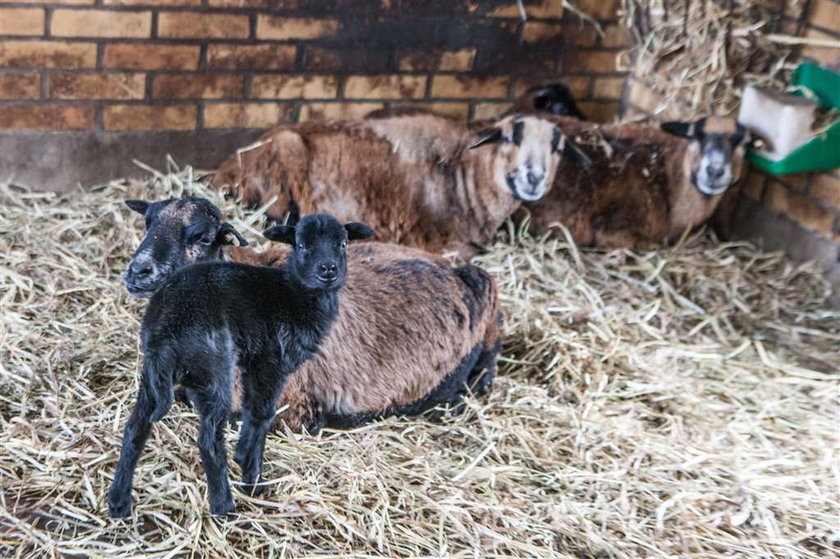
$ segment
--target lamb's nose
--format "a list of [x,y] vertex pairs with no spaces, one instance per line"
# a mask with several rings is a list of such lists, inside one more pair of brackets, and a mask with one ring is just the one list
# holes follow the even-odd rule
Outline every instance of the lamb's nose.
[[337,264],[334,262],[330,262],[325,264],[323,263],[319,265],[319,272],[322,274],[336,275],[337,271]]
[[133,261],[129,267],[129,274],[133,277],[140,279],[147,279],[155,275],[156,271],[156,267],[153,262],[144,260],[145,261]]
[[540,169],[529,168],[526,177],[530,185],[535,186],[539,185],[543,180],[546,174]]

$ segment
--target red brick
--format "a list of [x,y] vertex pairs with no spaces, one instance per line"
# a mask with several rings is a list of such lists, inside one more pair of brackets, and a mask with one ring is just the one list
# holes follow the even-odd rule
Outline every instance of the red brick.
[[63,37],[100,37],[139,38],[150,37],[151,31],[151,11],[132,12],[126,11],[86,10],[70,10],[58,9],[52,14],[51,31],[54,36]]
[[564,35],[567,30],[564,26],[557,24],[553,24],[541,22],[525,22],[523,27],[522,38],[525,43],[535,43],[558,42]]
[[[527,16],[539,18],[560,18],[563,13],[563,0],[527,0],[524,5]],[[494,8],[488,15],[492,17],[521,18],[521,12],[517,2],[512,1],[504,5]]]
[[821,173],[814,173],[811,177],[809,192],[811,196],[829,203],[840,209],[840,173],[840,169],[836,169],[833,175],[827,172]]
[[561,68],[562,72],[577,73],[598,73],[615,72],[617,67],[616,62],[617,53],[610,51],[569,51],[564,55]]
[[321,75],[256,75],[252,77],[251,92],[251,97],[255,98],[302,99],[315,99],[334,98],[337,94],[337,78],[333,76]]
[[629,29],[625,26],[620,24],[606,26],[604,29],[604,35],[600,43],[605,47],[616,48],[631,46],[633,43],[633,37]]
[[158,36],[165,38],[207,38],[218,39],[222,38],[245,39],[249,37],[250,33],[249,17],[244,15],[195,13],[189,12],[163,12],[158,15]]
[[55,105],[33,105],[31,106],[0,106],[0,129],[41,129],[54,130],[89,129],[94,125],[94,107]]
[[0,99],[7,100],[38,99],[40,95],[40,76],[36,74],[0,74]]
[[243,70],[291,70],[294,66],[297,47],[290,45],[274,45],[270,44],[252,45],[242,45],[212,44],[208,46],[207,59],[209,68],[214,69]]
[[413,50],[400,54],[398,65],[400,70],[409,71],[430,71],[434,70],[447,71],[467,71],[471,69],[476,53],[475,47],[456,50]]
[[190,6],[200,6],[202,0],[103,0],[104,5],[137,6],[175,6],[179,7]]
[[68,4],[77,5],[90,5],[94,4],[96,0],[0,0],[0,4],[6,4],[10,3],[21,4],[37,4],[64,5]]
[[273,126],[285,119],[288,113],[288,106],[276,103],[259,103],[217,104],[205,104],[204,113],[204,123],[206,128],[265,128]]
[[96,45],[92,43],[70,43],[58,41],[0,41],[0,66],[19,68],[29,67],[66,68],[80,69],[94,67],[96,63]]
[[0,35],[37,36],[42,36],[45,32],[45,12],[43,9],[25,8],[0,8]]
[[475,106],[474,113],[474,117],[476,120],[487,119],[494,119],[499,117],[511,108],[511,103],[479,103]]
[[809,23],[833,31],[840,32],[840,4],[835,0],[811,0],[811,6],[809,19]]
[[209,0],[209,6],[213,7],[236,8],[262,8],[275,10],[284,9],[297,9],[300,5],[300,0]]
[[426,76],[388,75],[378,75],[374,76],[348,76],[345,86],[345,97],[350,98],[373,99],[417,99],[425,96]]
[[234,75],[212,75],[202,74],[200,75],[160,75],[155,77],[153,85],[153,97],[158,99],[217,98],[243,98],[243,91],[244,77]]
[[606,99],[620,99],[622,95],[626,79],[622,77],[617,77],[615,78],[610,77],[606,78],[595,78],[594,83],[593,94],[595,98]]
[[308,71],[321,72],[365,72],[369,73],[384,72],[388,68],[390,60],[390,52],[383,50],[349,49],[345,48],[327,48],[312,46],[306,46],[304,69]]
[[610,19],[616,17],[621,6],[621,0],[576,0],[575,5],[581,12],[596,19]]
[[793,220],[807,228],[817,231],[826,236],[831,236],[835,215],[804,197],[789,191],[779,182],[771,181],[768,187],[766,203],[772,208],[783,213]]
[[611,122],[617,116],[620,106],[618,102],[581,101],[576,104],[581,112],[586,115],[589,120],[602,123]]
[[331,37],[338,33],[342,24],[336,19],[299,18],[263,15],[259,15],[257,23],[257,35],[258,39],[278,40],[301,39],[313,39]]
[[300,119],[301,121],[313,119],[361,119],[371,112],[383,107],[383,103],[363,103],[310,103],[303,106],[301,110]]
[[197,122],[197,108],[193,105],[152,106],[146,105],[109,105],[104,107],[104,125],[107,130],[156,130],[161,129],[184,130],[195,129]]
[[194,70],[198,68],[200,50],[199,46],[156,44],[116,43],[105,45],[104,63],[107,68],[155,70]]
[[489,77],[485,78],[466,76],[436,75],[433,79],[431,96],[437,98],[504,98],[507,94],[508,79],[503,77]]
[[145,74],[89,74],[67,73],[55,73],[49,75],[49,97],[56,99],[142,99],[145,94]]

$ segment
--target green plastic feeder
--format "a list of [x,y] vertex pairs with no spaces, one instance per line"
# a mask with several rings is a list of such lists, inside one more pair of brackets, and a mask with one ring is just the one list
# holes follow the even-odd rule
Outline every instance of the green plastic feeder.
[[[749,161],[755,166],[773,175],[780,175],[834,169],[840,167],[840,119],[831,125],[826,131],[816,136],[781,160],[775,161],[763,157],[754,151],[750,151],[747,155]],[[804,63],[797,67],[792,76],[792,84],[806,87],[814,93],[820,105],[840,110],[840,75],[834,72],[809,63]]]

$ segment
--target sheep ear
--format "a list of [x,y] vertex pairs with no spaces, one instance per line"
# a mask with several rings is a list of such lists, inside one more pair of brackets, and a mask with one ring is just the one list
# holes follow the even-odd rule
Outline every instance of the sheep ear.
[[488,143],[499,142],[502,138],[502,132],[500,128],[496,127],[484,130],[479,133],[479,139],[470,145],[469,145],[467,149],[471,150]]
[[277,225],[266,230],[263,234],[264,237],[270,240],[292,245],[295,243],[295,227],[287,225]]
[[589,168],[592,164],[591,158],[580,148],[571,141],[567,139],[562,154],[565,157],[576,164],[584,168]]
[[263,232],[263,237],[271,241],[276,241],[279,243],[285,243],[294,246],[295,242],[295,229],[294,225],[275,225],[275,226]]
[[667,133],[678,136],[688,138],[693,138],[695,135],[695,123],[673,121],[675,122],[666,122],[661,124],[660,128]]
[[285,221],[285,225],[296,226],[300,219],[300,209],[297,203],[293,201],[290,201],[288,206],[287,215]]
[[349,241],[368,239],[374,237],[375,234],[373,230],[365,224],[356,222],[348,223],[344,226],[347,233]]
[[248,241],[229,223],[222,223],[217,234],[216,239],[220,244],[227,245],[232,244],[232,241],[228,238],[228,234],[232,235],[237,239],[239,246],[248,246]]
[[143,200],[132,199],[128,199],[124,202],[130,209],[144,216],[146,212],[151,203]]

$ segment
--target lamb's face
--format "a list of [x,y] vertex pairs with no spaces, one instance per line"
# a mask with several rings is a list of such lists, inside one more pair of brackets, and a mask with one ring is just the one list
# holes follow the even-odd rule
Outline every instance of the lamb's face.
[[223,223],[221,212],[205,198],[184,197],[151,203],[138,200],[127,200],[127,205],[133,210],[143,215],[145,219],[146,233],[123,276],[124,284],[128,292],[135,297],[149,297],[178,269],[192,263],[219,259],[221,246],[232,242],[227,239],[228,233],[234,234],[242,245],[248,244],[231,225]]
[[366,226],[356,223],[343,225],[330,215],[317,214],[304,217],[297,225],[278,225],[266,231],[263,235],[269,239],[293,245],[293,251],[288,261],[291,272],[305,288],[314,290],[337,289],[344,284],[346,276],[346,245],[352,240],[373,237],[373,232]]
[[499,143],[495,156],[493,172],[495,181],[500,188],[509,191],[516,199],[524,201],[534,201],[543,197],[553,182],[561,156],[568,156],[582,164],[586,165],[586,156],[570,143],[558,127],[551,121],[533,116],[511,116],[499,121],[495,127],[481,133],[480,139],[472,145],[470,150],[489,143]]
[[723,193],[736,180],[740,177],[747,144],[752,140],[753,134],[733,119],[716,117],[708,117],[694,122],[674,122],[664,123],[662,127],[664,131],[689,139],[687,163],[692,182],[697,189],[706,196],[714,196]]

